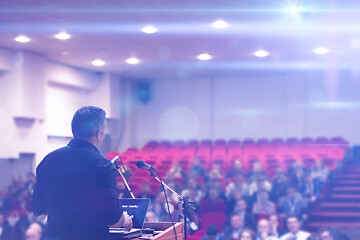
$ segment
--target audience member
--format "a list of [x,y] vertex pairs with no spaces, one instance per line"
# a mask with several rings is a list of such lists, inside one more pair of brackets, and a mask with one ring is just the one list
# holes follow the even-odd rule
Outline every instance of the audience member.
[[242,164],[241,160],[238,159],[234,160],[233,166],[229,172],[228,171],[227,178],[230,178],[235,177],[239,175],[243,175],[244,173],[242,168]]
[[274,203],[270,201],[269,200],[268,192],[264,190],[260,190],[257,195],[257,202],[254,204],[253,209],[253,214],[260,215],[270,215],[275,213],[276,211],[276,207]]
[[329,174],[329,169],[325,166],[323,165],[321,161],[317,160],[311,170],[311,174],[315,185],[318,185],[318,188],[321,189],[324,187],[326,181],[327,181]]
[[244,199],[241,192],[235,191],[233,191],[231,196],[227,197],[226,200],[226,212],[228,216],[232,215],[235,209],[236,203],[240,200],[244,200]]
[[166,179],[168,179],[170,175],[172,179],[177,179],[175,178],[183,179],[185,176],[185,174],[181,166],[179,161],[175,161],[173,164],[173,166],[171,167],[166,175]]
[[225,175],[223,171],[223,162],[221,161],[216,160],[213,162],[212,169],[209,174],[210,175],[216,176],[218,180],[222,180],[225,179]]
[[275,202],[278,202],[280,198],[285,196],[286,195],[286,191],[288,184],[288,180],[284,171],[282,167],[278,167],[276,170],[275,176],[272,182],[272,189],[270,195],[270,199]]
[[285,231],[280,227],[279,220],[278,216],[276,214],[272,214],[269,218],[270,232],[271,235],[275,237],[279,237],[285,233]]
[[311,174],[307,174],[306,176],[305,174],[305,180],[303,184],[303,185],[300,186],[300,192],[303,197],[303,198],[307,204],[308,203],[315,202],[317,199],[320,193],[319,186],[315,184],[314,183]]
[[292,180],[291,178],[292,183],[296,188],[297,189],[298,189],[303,185],[305,180],[304,179],[304,171],[302,167],[299,167],[294,169],[294,175],[292,175]]
[[230,219],[230,226],[226,227],[223,232],[220,239],[223,240],[238,240],[240,239],[240,235],[243,229],[243,221],[241,217],[237,215],[233,215]]
[[261,178],[261,177],[265,179],[267,178],[267,174],[266,173],[263,169],[261,162],[257,161],[253,163],[253,168],[248,174],[248,182],[251,183],[255,182],[257,179]]
[[35,174],[31,172],[30,171],[27,175],[27,180],[25,184],[25,187],[28,192],[30,196],[32,196],[36,180]]
[[296,190],[294,186],[289,186],[287,190],[287,196],[280,199],[279,208],[280,213],[286,214],[284,215],[286,216],[295,215],[301,218],[304,213],[306,206],[305,202],[301,196]]
[[137,195],[136,197],[139,198],[147,198],[151,199],[152,202],[155,198],[155,196],[151,193],[150,184],[148,182],[144,182],[141,186],[141,190],[140,191]]
[[184,197],[189,197],[191,191],[193,195],[194,194],[196,195],[193,197],[193,201],[195,201],[199,204],[201,200],[204,196],[204,192],[203,191],[200,187],[195,179],[191,178],[189,178],[186,183],[186,188],[182,191],[181,195]]
[[245,182],[244,181],[243,176],[240,174],[234,176],[234,182],[230,183],[227,187],[226,192],[226,197],[229,198],[233,195],[234,192],[240,192],[242,196],[246,197],[249,193],[249,187],[247,183]]
[[193,160],[193,164],[189,170],[189,172],[191,172],[193,173],[195,177],[203,177],[205,180],[207,173],[206,175],[206,171],[200,158],[196,157]]
[[6,217],[4,213],[0,212],[0,240],[17,240],[18,236],[18,235],[15,228],[16,221],[14,221],[10,218],[11,219],[6,219]]
[[337,239],[335,234],[336,234],[332,229],[328,228],[322,228],[317,231],[317,235],[319,239],[320,240],[339,240]]
[[304,231],[300,230],[300,226],[301,224],[300,220],[297,215],[291,215],[287,217],[286,221],[289,232],[281,236],[280,240],[307,240],[307,239],[310,235],[309,233]]
[[247,205],[245,200],[241,199],[237,201],[233,214],[233,215],[237,215],[240,216],[244,224],[244,225],[245,228],[249,228],[255,230],[256,225],[256,221],[254,217],[251,213],[247,211]]
[[269,221],[265,219],[261,219],[260,221],[259,219],[257,230],[257,240],[267,240],[267,238],[271,235],[270,232],[270,228]]
[[26,231],[25,236],[25,240],[41,240],[42,238],[42,226],[37,223],[32,223]]
[[216,227],[217,226],[211,225],[209,225],[206,230],[206,235],[201,238],[201,240],[220,240],[220,234],[219,236],[218,231]]
[[156,217],[154,212],[152,211],[147,211],[145,218],[145,221],[150,222],[156,222]]
[[250,229],[245,229],[241,232],[240,239],[241,240],[256,240],[256,236],[254,232]]
[[271,184],[269,181],[268,182],[264,176],[260,176],[257,180],[250,185],[249,189],[249,193],[251,197],[250,200],[251,205],[256,202],[257,198],[257,195],[258,191],[263,190],[270,192],[271,190]]
[[118,178],[116,184],[117,190],[118,188],[119,198],[130,198],[132,197],[125,184],[121,178]]
[[225,212],[225,203],[223,199],[220,196],[218,189],[214,188],[210,188],[206,197],[202,200],[200,205],[201,213],[212,212]]

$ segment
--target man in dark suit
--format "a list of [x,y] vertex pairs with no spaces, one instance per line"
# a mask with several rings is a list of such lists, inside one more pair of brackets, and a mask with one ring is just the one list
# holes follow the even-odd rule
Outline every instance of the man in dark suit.
[[89,106],[78,109],[74,116],[71,123],[74,139],[71,140],[67,146],[54,151],[47,155],[38,166],[36,173],[37,181],[35,185],[33,199],[33,212],[37,215],[48,214],[48,239],[65,240],[79,240],[83,239],[90,240],[108,239],[108,225],[115,224],[120,220],[121,224],[130,230],[132,226],[132,222],[130,217],[121,211],[118,201],[118,192],[116,186],[116,179],[117,173],[112,163],[101,155],[98,149],[104,140],[105,134],[106,122],[105,111],[96,107]]

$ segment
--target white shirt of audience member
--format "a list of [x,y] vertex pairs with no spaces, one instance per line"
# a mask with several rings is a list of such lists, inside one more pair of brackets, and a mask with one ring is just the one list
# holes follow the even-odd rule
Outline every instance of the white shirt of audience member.
[[300,230],[300,223],[297,217],[289,217],[287,220],[287,226],[289,230],[289,232],[283,235],[280,239],[281,240],[307,240],[307,238],[311,235],[307,232],[303,231]]

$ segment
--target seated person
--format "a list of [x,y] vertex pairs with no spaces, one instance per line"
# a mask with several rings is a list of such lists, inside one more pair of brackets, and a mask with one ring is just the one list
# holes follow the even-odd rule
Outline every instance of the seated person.
[[261,219],[258,223],[257,232],[257,240],[267,240],[267,238],[271,235],[270,232],[270,228],[269,221],[265,219]]
[[220,237],[221,240],[240,240],[240,235],[243,229],[243,221],[240,216],[237,215],[233,215],[230,220],[230,226],[227,226],[224,230]]
[[300,186],[300,192],[303,197],[303,198],[307,203],[311,202],[315,202],[320,194],[320,192],[317,184],[316,186],[313,181],[312,176],[311,174],[307,174],[306,176],[305,174],[305,179],[304,183]]
[[152,211],[147,211],[145,218],[145,221],[148,222],[156,222],[157,220],[154,212]]
[[249,192],[249,187],[247,183],[244,180],[242,175],[236,175],[234,180],[235,181],[231,183],[227,186],[226,193],[226,197],[229,198],[233,193],[234,192],[241,192],[242,196],[248,196]]
[[206,171],[200,158],[199,157],[195,157],[193,160],[193,163],[189,170],[189,172],[192,172],[194,177],[201,177],[205,178],[206,176]]
[[257,195],[258,199],[256,203],[253,206],[253,214],[260,215],[270,215],[275,213],[276,211],[276,207],[274,203],[270,201],[269,200],[268,192],[264,190],[260,190]]
[[255,230],[256,225],[256,221],[254,217],[251,213],[247,211],[247,204],[245,200],[243,199],[241,199],[236,202],[236,203],[233,214],[231,215],[236,215],[240,216],[243,222],[245,228],[247,228]]
[[289,232],[281,236],[280,240],[307,240],[310,235],[309,233],[304,231],[300,230],[300,227],[301,223],[299,217],[295,215],[291,215],[287,217],[286,222]]
[[243,175],[244,173],[243,169],[242,168],[242,164],[241,160],[237,159],[233,161],[235,162],[234,163],[232,168],[227,175],[227,178],[230,178],[235,177],[239,175]]
[[229,216],[233,214],[237,201],[242,200],[244,199],[241,193],[242,192],[235,191],[234,190],[230,196],[226,198],[226,214]]
[[278,202],[280,198],[285,196],[288,184],[288,180],[283,168],[282,167],[278,167],[276,170],[275,176],[273,180],[272,181],[272,189],[270,195],[270,199],[274,202]]
[[220,196],[218,189],[213,187],[208,190],[208,192],[207,196],[203,199],[202,200],[200,206],[200,211],[201,213],[212,212],[225,212],[225,203],[223,199]]
[[295,215],[299,217],[300,218],[302,217],[306,209],[306,205],[305,202],[301,196],[297,191],[294,186],[290,185],[287,190],[287,196],[280,199],[279,206],[279,212],[284,214],[286,216]]
[[261,190],[266,190],[264,191],[270,192],[272,188],[271,184],[265,177],[261,176],[258,179],[250,185],[249,189],[250,201],[251,205],[256,202],[257,198],[257,192]]
[[136,197],[139,198],[147,198],[151,199],[152,202],[155,198],[155,196],[151,193],[150,188],[150,186],[148,182],[144,182],[141,186],[141,190],[140,193],[138,193]]
[[225,179],[222,165],[222,161],[217,160],[216,159],[213,163],[212,169],[209,174],[210,175],[216,176],[217,178],[217,179],[221,180]]
[[279,220],[278,216],[275,214],[271,214],[273,215],[270,215],[269,219],[270,231],[270,235],[278,238],[279,237],[285,233],[284,229],[280,227]]
[[250,229],[245,229],[241,232],[240,236],[240,240],[256,240],[256,236],[254,232]]
[[28,228],[25,233],[25,240],[41,240],[42,238],[42,227],[37,223],[32,223]]
[[189,197],[190,192],[195,192],[195,195],[193,200],[197,202],[198,203],[200,203],[201,200],[204,196],[204,194],[202,190],[195,179],[191,178],[189,178],[186,183],[186,187],[185,188],[182,192],[181,195],[185,197]]
[[201,240],[219,240],[220,238],[219,233],[218,235],[218,231],[216,227],[217,226],[211,225],[209,225],[206,230],[206,235],[202,237],[201,236]]
[[261,162],[257,161],[253,163],[253,168],[248,174],[248,182],[251,183],[255,182],[259,177],[267,178],[267,174],[266,173],[263,169]]

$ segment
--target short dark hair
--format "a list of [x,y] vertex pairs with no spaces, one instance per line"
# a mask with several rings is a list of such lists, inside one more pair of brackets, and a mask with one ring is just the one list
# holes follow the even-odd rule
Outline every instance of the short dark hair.
[[317,234],[319,236],[323,233],[325,232],[329,232],[330,236],[334,238],[335,239],[337,239],[337,234],[336,230],[328,227],[326,227],[318,229]]
[[211,225],[208,225],[206,230],[206,234],[210,236],[216,236],[218,232],[217,228],[216,227],[216,226],[209,224]]
[[106,114],[104,110],[100,108],[92,106],[86,106],[77,110],[73,118],[71,123],[73,136],[76,138],[87,139],[92,138],[90,137],[95,136],[96,132],[103,127],[106,120]]
[[251,238],[251,240],[256,240],[256,235],[253,230],[246,228],[241,232],[240,237],[241,238],[244,232],[250,233],[249,234]]
[[297,220],[297,221],[301,222],[301,220],[299,216],[294,214],[291,214],[287,216],[286,219],[286,224],[290,218],[296,218]]

